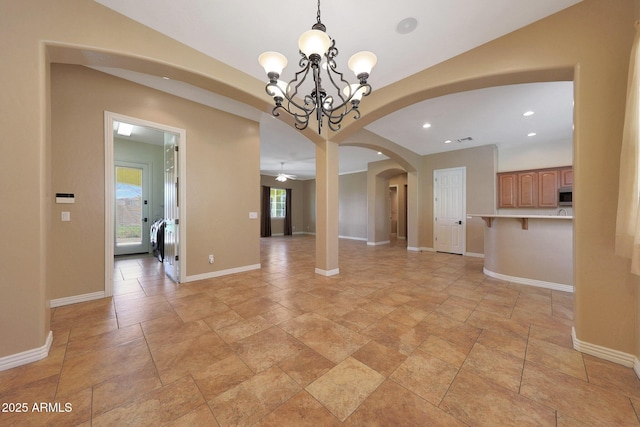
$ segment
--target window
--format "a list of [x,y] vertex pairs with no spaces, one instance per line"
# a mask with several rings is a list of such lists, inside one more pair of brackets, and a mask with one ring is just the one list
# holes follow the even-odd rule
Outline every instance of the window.
[[271,188],[270,192],[270,196],[271,218],[285,218],[286,200],[286,190],[284,189]]

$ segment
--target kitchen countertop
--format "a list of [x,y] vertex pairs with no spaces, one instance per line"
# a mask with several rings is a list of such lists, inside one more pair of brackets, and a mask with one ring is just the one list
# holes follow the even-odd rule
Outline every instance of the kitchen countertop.
[[469,214],[468,216],[472,217],[493,218],[515,218],[519,219],[523,218],[536,219],[573,219],[573,216],[563,215],[545,215],[523,214],[519,215],[507,214]]
[[499,218],[509,218],[516,219],[520,220],[523,230],[528,230],[528,223],[530,219],[535,220],[539,219],[550,220],[572,220],[574,216],[545,215],[541,215],[523,214],[519,215],[509,214],[504,215],[500,214],[469,214],[468,217],[478,217],[482,218],[485,222],[488,228],[491,228],[494,219]]

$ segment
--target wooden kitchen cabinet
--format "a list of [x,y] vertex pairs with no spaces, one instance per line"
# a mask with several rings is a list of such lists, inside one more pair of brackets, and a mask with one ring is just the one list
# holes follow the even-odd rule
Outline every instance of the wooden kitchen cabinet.
[[563,168],[559,170],[560,176],[560,187],[572,187],[573,183],[573,172],[572,167],[566,167],[568,168]]
[[558,207],[558,193],[559,187],[572,186],[573,178],[572,167],[563,167],[559,168],[553,168],[522,171],[502,172],[497,174],[498,188],[498,208],[554,208]]
[[558,186],[560,171],[555,169],[551,170],[543,170],[538,172],[538,202],[537,206],[540,208],[556,208],[558,205]]
[[519,172],[517,175],[517,183],[518,187],[517,198],[517,207],[522,208],[536,208],[538,205],[538,176],[537,172],[530,171],[526,172]]
[[517,208],[517,203],[516,197],[517,191],[517,173],[498,173],[498,208]]

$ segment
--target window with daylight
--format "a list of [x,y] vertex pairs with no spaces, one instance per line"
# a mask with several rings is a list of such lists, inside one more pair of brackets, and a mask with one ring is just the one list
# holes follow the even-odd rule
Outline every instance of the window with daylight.
[[271,213],[271,218],[284,218],[286,211],[286,190],[284,189],[271,188],[270,191]]

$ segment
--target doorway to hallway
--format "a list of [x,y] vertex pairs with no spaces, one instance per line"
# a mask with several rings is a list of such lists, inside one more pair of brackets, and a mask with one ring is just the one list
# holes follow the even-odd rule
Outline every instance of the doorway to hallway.
[[[180,178],[180,171],[185,169],[184,158],[186,131],[143,120],[105,112],[105,296],[113,296],[115,275],[114,255],[141,254],[154,258],[165,276],[177,282],[184,281],[183,267],[185,263],[184,236],[182,232],[187,217],[184,194],[185,180]],[[120,127],[129,128],[128,133],[119,134]]]

